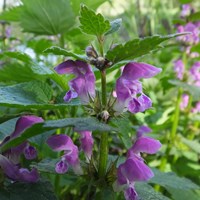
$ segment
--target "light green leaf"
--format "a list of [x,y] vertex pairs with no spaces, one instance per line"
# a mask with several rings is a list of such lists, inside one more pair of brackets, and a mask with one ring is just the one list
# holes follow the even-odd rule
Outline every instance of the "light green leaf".
[[101,123],[95,118],[65,118],[67,119],[54,120],[44,121],[46,122],[34,124],[33,126],[25,130],[20,136],[13,139],[8,142],[2,146],[1,147],[1,151],[4,151],[10,148],[11,147],[16,146],[20,144],[26,140],[32,137],[39,135],[43,133],[51,130],[55,130],[59,128],[69,127],[73,127],[77,130],[81,131],[86,130],[96,131],[97,129],[99,132],[108,131],[117,131],[117,129],[103,123]]
[[32,82],[16,84],[16,85],[0,87],[0,105],[3,106],[21,108],[28,109],[26,108],[47,109],[53,108],[52,109],[60,108],[64,108],[68,106],[80,105],[80,101],[77,99],[74,100],[69,103],[53,104],[51,101],[52,93],[52,88],[47,84],[42,82],[36,81],[32,81]]
[[200,189],[200,187],[194,183],[190,180],[186,178],[182,178],[177,176],[176,174],[171,172],[167,173],[164,173],[156,169],[153,169],[154,174],[155,176],[148,182],[153,183],[154,183],[162,186],[167,188],[168,187],[176,189],[185,190],[191,190],[191,189],[195,190]]
[[51,53],[55,55],[63,55],[67,57],[73,57],[73,58],[86,61],[86,56],[82,55],[76,54],[70,51],[68,51],[59,47],[53,46],[44,50],[44,53]]
[[111,61],[113,65],[121,61],[128,60],[132,60],[139,57],[143,56],[147,54],[152,53],[152,51],[155,51],[161,48],[159,45],[161,43],[172,38],[182,35],[183,34],[172,34],[174,35],[160,36],[158,35],[144,38],[140,39],[136,39],[129,41],[124,44],[117,45],[117,46],[107,52],[106,57],[109,61]]
[[191,149],[197,153],[200,154],[200,143],[197,141],[193,140],[189,140],[183,137],[181,137],[181,141]]
[[28,0],[23,0],[23,10],[21,14],[20,19],[21,25],[25,32],[29,32],[40,35],[54,35],[61,34],[66,32],[73,26],[75,22],[75,18],[74,14],[70,5],[70,1],[68,0],[36,0],[32,1]]
[[168,82],[179,87],[181,87],[185,90],[183,91],[188,91],[193,97],[194,102],[195,100],[199,100],[200,96],[200,88],[194,85],[190,85],[184,82],[182,82],[178,80],[169,80]]
[[151,186],[145,183],[138,183],[138,181],[135,185],[135,188],[138,194],[139,198],[139,200],[168,200],[170,199],[160,193],[155,191]]
[[79,19],[81,24],[80,29],[81,27],[82,32],[87,33],[85,34],[95,35],[98,37],[102,36],[105,33],[111,28],[110,23],[109,21],[104,18],[101,14],[95,14],[95,12],[87,8],[87,7],[83,5],[82,4],[80,13],[80,17]]
[[120,27],[122,23],[122,19],[121,18],[117,18],[119,19],[116,19],[110,22],[111,27],[110,30],[105,33],[105,35],[111,34],[119,30]]
[[27,54],[20,52],[4,52],[3,54],[11,58],[15,58],[22,61],[27,63],[31,63],[32,61],[32,59]]
[[173,199],[176,200],[189,200],[187,199],[194,200],[199,200],[200,198],[200,194],[198,194],[194,191],[190,190],[179,190],[172,188],[168,187],[166,188],[170,194],[172,194]]
[[12,21],[16,22],[20,21],[20,16],[22,11],[22,7],[24,6],[15,6],[17,7],[13,7],[8,10],[5,11],[1,13],[0,18],[0,20]]

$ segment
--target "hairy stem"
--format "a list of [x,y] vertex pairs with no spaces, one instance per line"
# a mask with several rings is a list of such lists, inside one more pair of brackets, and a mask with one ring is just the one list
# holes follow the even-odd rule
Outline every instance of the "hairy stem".
[[102,96],[102,104],[104,108],[103,109],[107,108],[106,107],[107,102],[106,89],[106,71],[104,70],[102,70],[100,71],[101,75],[101,82]]

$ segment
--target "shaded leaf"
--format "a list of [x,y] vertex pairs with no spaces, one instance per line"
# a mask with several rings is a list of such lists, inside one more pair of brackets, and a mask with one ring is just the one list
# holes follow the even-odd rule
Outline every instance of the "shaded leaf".
[[5,151],[5,150],[10,148],[10,147],[19,145],[20,144],[24,141],[32,137],[39,135],[43,133],[51,130],[55,130],[59,128],[69,127],[73,127],[77,130],[81,131],[86,130],[97,131],[101,132],[106,131],[116,131],[116,129],[110,126],[103,123],[101,123],[95,118],[65,118],[67,119],[54,120],[44,121],[46,122],[36,124],[31,127],[27,129],[18,137],[14,138],[5,144],[1,147],[1,151]]
[[189,16],[188,19],[190,22],[195,22],[200,21],[200,11],[195,13],[194,13]]

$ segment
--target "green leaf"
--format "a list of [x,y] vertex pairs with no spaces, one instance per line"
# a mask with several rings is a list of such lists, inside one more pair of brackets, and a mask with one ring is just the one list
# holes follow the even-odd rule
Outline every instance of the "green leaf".
[[102,36],[105,33],[111,28],[110,23],[109,21],[104,18],[101,14],[95,14],[95,12],[89,9],[85,6],[83,6],[85,5],[81,6],[80,16],[79,19],[81,24],[80,29],[81,27],[82,32],[87,33],[85,34],[95,35],[98,37]]
[[8,142],[1,147],[1,151],[4,151],[10,148],[11,147],[16,146],[20,144],[24,141],[34,136],[36,136],[48,131],[53,130],[55,130],[59,128],[69,127],[73,127],[77,130],[81,131],[86,130],[97,131],[101,132],[106,131],[116,131],[116,129],[110,126],[103,123],[101,123],[95,118],[65,118],[67,119],[54,120],[44,121],[46,122],[36,124],[29,128],[24,131],[20,136],[13,139]]
[[180,0],[178,1],[182,4],[187,4],[192,2],[194,0]]
[[113,65],[121,61],[128,60],[132,60],[139,57],[143,56],[147,54],[152,53],[152,51],[155,51],[161,48],[160,46],[157,46],[161,43],[172,38],[182,35],[183,34],[172,34],[174,35],[160,36],[158,35],[144,38],[140,39],[136,39],[129,41],[124,44],[117,45],[117,46],[107,52],[106,57],[109,61],[111,61]]
[[168,173],[164,173],[156,169],[153,169],[154,174],[155,176],[148,182],[160,185],[167,188],[168,187],[176,189],[185,190],[191,190],[191,189],[195,190],[200,189],[200,187],[188,179],[187,178],[183,178],[179,177],[174,173],[170,172]]
[[194,22],[200,21],[200,11],[195,13],[194,13],[189,16],[188,19],[189,21]]
[[139,200],[168,200],[170,199],[160,193],[155,191],[151,186],[145,183],[138,183],[138,181],[135,185],[135,188],[138,194],[139,198]]
[[[84,4],[90,8],[90,9],[94,9],[95,10],[102,4],[107,0],[97,0],[93,1],[89,0],[84,0]],[[78,16],[80,9],[81,2],[82,4],[83,2],[83,0],[71,0],[71,5],[74,11]]]
[[179,190],[172,188],[168,187],[166,188],[170,194],[172,194],[173,199],[176,200],[189,200],[187,199],[195,200],[199,200],[200,198],[200,194],[198,194],[194,191],[190,190]]
[[7,188],[8,192],[9,190],[10,198],[6,200],[29,200],[27,199],[34,200],[57,200],[57,198],[53,191],[53,188],[49,181],[40,181],[36,183],[16,183],[18,182],[9,185]]
[[183,91],[188,91],[192,96],[194,101],[199,100],[200,96],[200,88],[194,85],[190,85],[184,82],[182,82],[178,80],[169,80],[168,82],[179,87],[181,87],[185,90]]
[[62,34],[66,32],[73,26],[75,22],[75,18],[74,14],[70,5],[70,1],[68,0],[36,0],[32,1],[28,0],[23,0],[23,7],[22,12],[20,18],[21,25],[25,32],[30,32],[39,35],[53,35]]
[[181,137],[181,141],[186,145],[192,150],[199,154],[200,154],[200,143],[197,141],[193,140],[189,140],[183,137]]
[[0,20],[12,21],[16,22],[20,21],[20,16],[22,11],[22,7],[24,6],[15,6],[17,7],[13,7],[8,10],[5,11],[1,13],[0,18]]
[[110,22],[111,27],[110,30],[105,33],[105,35],[111,34],[119,30],[120,27],[122,23],[122,19],[121,18],[117,18],[119,19],[116,19]]
[[191,47],[191,52],[196,52],[200,53],[200,43]]
[[122,23],[122,19],[120,18],[118,19],[116,19],[110,22],[110,26],[111,26],[110,30],[105,33],[105,35],[108,35],[117,31],[118,31]]
[[17,59],[22,61],[28,63],[32,62],[32,59],[27,54],[20,52],[4,52],[4,55],[8,56],[8,57]]
[[51,53],[55,55],[63,55],[67,57],[73,57],[73,58],[86,61],[86,56],[82,55],[76,54],[70,51],[68,51],[59,47],[53,46],[44,50],[44,53]]
[[9,191],[5,190],[4,188],[0,188],[0,194],[1,200],[10,200],[10,195]]

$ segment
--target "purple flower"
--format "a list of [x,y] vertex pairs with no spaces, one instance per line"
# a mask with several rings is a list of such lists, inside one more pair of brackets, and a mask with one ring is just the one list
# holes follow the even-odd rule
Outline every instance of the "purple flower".
[[199,41],[199,33],[200,35],[199,27],[194,24],[190,22],[188,23],[184,26],[180,25],[177,28],[177,32],[180,33],[184,32],[188,32],[192,33],[190,34],[183,35],[178,37],[177,39],[183,42],[191,44],[197,44]]
[[62,134],[58,135],[54,135],[49,138],[48,137],[47,144],[55,151],[64,151],[64,155],[62,156],[60,161],[56,164],[56,168],[55,169],[57,173],[62,174],[67,172],[68,170],[69,165],[71,166],[76,174],[81,174],[82,172],[78,156],[79,152],[78,153],[78,148],[73,142],[69,136]]
[[191,6],[188,4],[183,4],[182,6],[181,17],[185,17],[189,15],[190,15],[191,10]]
[[179,60],[174,61],[174,70],[176,73],[177,78],[181,80],[183,79],[184,69],[184,64],[182,60],[181,59],[177,59]]
[[145,126],[143,126],[138,129],[137,136],[136,140],[132,147],[128,150],[127,157],[126,161],[119,166],[117,170],[117,180],[114,184],[114,189],[117,191],[124,190],[124,195],[126,200],[132,200],[130,199],[136,200],[137,198],[137,194],[134,188],[134,182],[139,181],[146,181],[152,178],[154,175],[151,169],[145,164],[143,159],[140,154],[142,152],[150,154],[154,154],[155,153],[160,149],[161,145],[159,141],[146,136],[145,137],[145,133],[151,132],[149,128]]
[[114,108],[117,112],[121,112],[125,109],[127,109],[131,112],[133,113],[142,112],[151,107],[152,105],[151,99],[144,94],[143,95],[142,89],[142,85],[139,81],[140,78],[150,78],[161,72],[161,69],[145,63],[141,63],[131,62],[124,67],[122,74],[118,79],[116,83],[116,90],[117,100],[114,106]]
[[92,137],[92,132],[90,131],[76,131],[81,135],[80,140],[81,144],[81,148],[84,152],[86,156],[87,159],[90,160],[92,155],[92,150],[94,141]]
[[189,100],[189,95],[188,94],[184,94],[183,93],[182,98],[180,105],[180,109],[183,110],[188,106]]
[[[26,159],[33,159],[37,156],[37,152],[36,149],[29,144],[28,141],[26,141],[16,147],[13,147],[4,152],[0,156],[0,166],[7,177],[14,181],[30,182],[34,182],[38,181],[39,177],[39,175],[36,169],[33,168],[30,172],[28,169],[22,168],[20,166],[20,157],[23,153]],[[14,132],[9,136],[6,137],[0,145],[1,146],[2,146],[8,142],[8,141],[21,135],[24,131],[26,129],[37,123],[43,122],[43,119],[39,117],[35,116],[22,116],[17,120]]]
[[68,60],[64,62],[55,67],[55,71],[59,74],[74,74],[75,76],[76,77],[69,82],[70,89],[66,94],[64,98],[65,101],[68,102],[72,99],[78,97],[81,99],[82,103],[86,104],[89,102],[90,98],[94,98],[95,96],[95,77],[91,67],[85,62],[77,60],[77,61]]
[[200,101],[198,102],[197,102],[195,106],[191,111],[192,112],[196,114],[196,113],[200,113]]
[[191,68],[190,71],[190,73],[194,81],[200,81],[200,62],[195,62]]

